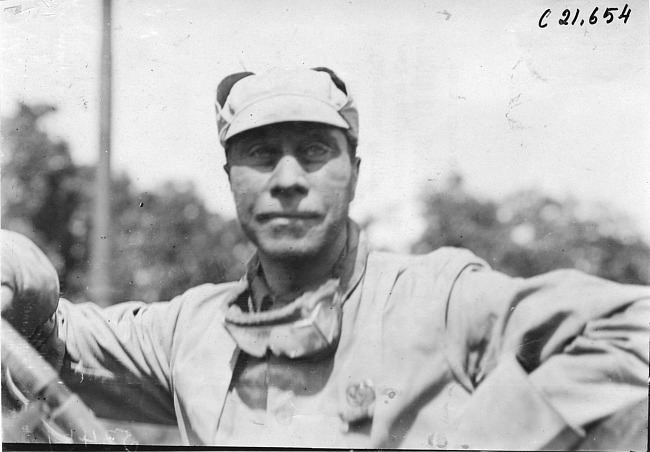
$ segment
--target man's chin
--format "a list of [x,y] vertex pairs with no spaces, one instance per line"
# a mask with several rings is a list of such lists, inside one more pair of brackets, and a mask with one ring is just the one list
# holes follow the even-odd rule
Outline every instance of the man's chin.
[[263,241],[258,244],[258,250],[268,258],[279,261],[286,262],[293,262],[313,259],[317,257],[322,248],[313,244],[308,244],[301,241],[292,241],[285,240],[281,241],[275,241],[269,242]]
[[261,254],[270,259],[288,263],[293,262],[302,262],[316,259],[317,260],[327,254],[336,241],[343,228],[335,228],[331,227],[313,227],[307,230],[291,231],[286,230],[260,229],[249,235]]

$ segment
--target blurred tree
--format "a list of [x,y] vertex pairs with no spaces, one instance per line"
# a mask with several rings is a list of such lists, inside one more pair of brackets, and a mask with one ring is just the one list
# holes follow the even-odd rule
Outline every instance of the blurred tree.
[[424,232],[412,249],[417,253],[424,253],[442,246],[454,246],[468,248],[488,261],[492,267],[514,276],[527,277],[559,268],[575,268],[616,281],[627,283],[650,283],[650,249],[634,229],[627,218],[614,212],[606,206],[582,204],[571,198],[560,201],[545,195],[537,190],[520,191],[506,198],[500,203],[476,198],[467,192],[461,176],[453,174],[441,191],[423,194],[424,214],[427,226]]
[[[138,192],[127,175],[114,177],[112,193],[113,222],[112,226],[114,270],[112,287],[114,300],[140,299],[151,302],[170,298],[193,286],[206,282],[220,282],[236,279],[243,274],[245,261],[252,251],[235,221],[226,221],[216,214],[209,212],[191,184],[177,185],[169,183],[154,192]],[[76,165],[72,160],[66,143],[52,141],[39,127],[39,121],[55,108],[44,105],[20,105],[17,115],[2,120],[5,155],[2,170],[2,227],[23,233],[36,242],[54,263],[60,276],[63,295],[75,301],[87,301],[89,269],[89,237],[92,231],[93,168]]]
[[78,250],[85,247],[84,239],[73,227],[77,210],[83,209],[90,182],[90,172],[72,162],[67,144],[54,142],[39,128],[39,121],[46,115],[54,111],[54,107],[43,105],[28,106],[20,105],[16,116],[2,120],[3,148],[5,152],[2,170],[2,227],[15,230],[28,236],[41,246],[62,276],[72,273],[83,273],[85,255]]
[[116,195],[113,209],[116,226],[113,230],[116,246],[114,251],[115,261],[121,265],[114,269],[116,279],[127,283],[117,287],[116,298],[121,300],[128,299],[138,299],[148,301],[165,300],[201,283],[230,281],[241,277],[245,270],[245,263],[252,254],[252,246],[248,244],[235,220],[226,221],[219,216],[206,210],[204,203],[196,193],[192,184],[178,185],[167,183],[157,192],[146,192],[127,194],[121,193],[131,191],[128,179],[123,177],[121,183],[115,185]]

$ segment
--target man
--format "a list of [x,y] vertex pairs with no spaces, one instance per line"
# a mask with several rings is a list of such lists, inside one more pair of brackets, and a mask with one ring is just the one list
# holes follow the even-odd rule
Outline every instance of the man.
[[125,417],[141,421],[178,423],[185,444],[345,447],[474,448],[525,449],[575,447],[584,437],[586,428],[647,400],[648,350],[648,317],[650,293],[646,287],[621,285],[572,271],[559,271],[529,279],[511,278],[495,271],[468,250],[444,248],[422,257],[370,252],[357,225],[348,218],[348,208],[354,197],[361,162],[356,156],[358,112],[345,84],[329,68],[229,75],[217,91],[218,134],[227,156],[226,170],[242,228],[258,250],[241,282],[199,286],[165,304],[124,303],[105,309],[58,300],[57,276],[40,252],[19,236],[3,231],[3,313],[50,359],[70,388],[82,395],[100,416]]

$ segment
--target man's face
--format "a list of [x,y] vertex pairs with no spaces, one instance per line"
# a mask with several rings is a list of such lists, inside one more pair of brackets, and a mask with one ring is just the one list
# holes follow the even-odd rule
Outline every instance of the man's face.
[[261,127],[236,135],[229,144],[228,162],[226,166],[240,222],[244,231],[261,252],[272,259],[291,260],[315,257],[344,233],[350,203],[353,199],[358,175],[359,160],[351,161],[346,135],[342,129],[316,123],[290,122]]

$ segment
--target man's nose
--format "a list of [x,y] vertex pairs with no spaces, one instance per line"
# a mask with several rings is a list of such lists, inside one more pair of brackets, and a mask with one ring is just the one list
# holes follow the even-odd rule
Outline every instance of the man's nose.
[[273,171],[270,183],[271,185],[271,195],[275,197],[284,197],[296,195],[302,195],[306,194],[308,190],[305,175],[305,170],[294,156],[286,155],[278,161]]

